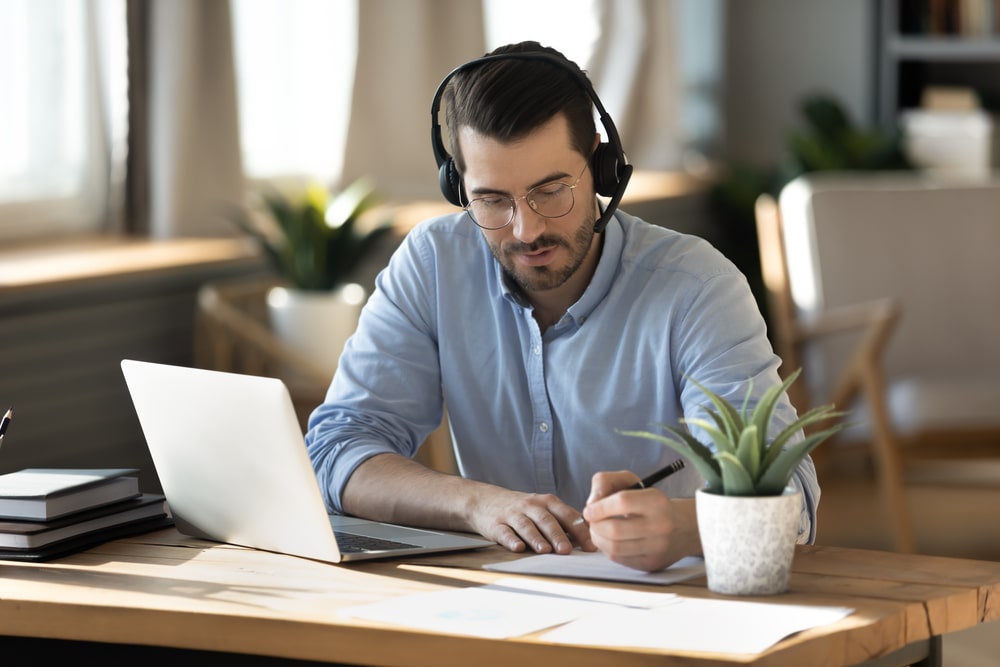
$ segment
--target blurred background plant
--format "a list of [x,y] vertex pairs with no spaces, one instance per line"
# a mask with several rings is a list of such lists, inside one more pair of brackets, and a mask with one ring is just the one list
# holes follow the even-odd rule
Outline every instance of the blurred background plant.
[[275,187],[258,194],[259,202],[247,209],[237,209],[232,217],[235,223],[259,244],[275,269],[293,288],[311,291],[329,291],[351,281],[352,273],[369,253],[373,252],[382,238],[392,230],[391,219],[370,215],[380,203],[371,180],[361,178],[336,193],[314,182],[294,194],[286,194]]

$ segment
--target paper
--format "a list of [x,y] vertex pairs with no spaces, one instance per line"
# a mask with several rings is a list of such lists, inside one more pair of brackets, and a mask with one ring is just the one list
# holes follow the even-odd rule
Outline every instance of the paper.
[[577,550],[567,555],[543,554],[522,558],[511,561],[489,564],[483,569],[508,573],[603,580],[611,581],[663,585],[682,581],[705,574],[704,561],[700,558],[691,557],[682,559],[665,570],[649,573],[633,569],[610,560],[602,552],[585,552]]
[[807,629],[839,621],[852,613],[853,609],[842,607],[825,607],[712,599],[680,598],[675,604],[644,610],[623,607],[611,608],[572,621],[543,635],[542,639],[550,642],[581,645],[615,646],[719,653],[754,654],[762,652],[788,636]]
[[502,639],[539,631],[591,614],[597,614],[619,605],[647,610],[656,606],[675,603],[677,596],[670,594],[643,592],[510,578],[502,579],[488,585],[415,594],[374,603],[341,609],[339,613],[350,617],[431,631]]

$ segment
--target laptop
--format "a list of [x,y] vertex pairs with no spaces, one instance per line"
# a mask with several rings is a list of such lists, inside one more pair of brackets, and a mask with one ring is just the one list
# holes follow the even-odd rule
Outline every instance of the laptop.
[[381,523],[348,516],[328,514],[304,442],[304,437],[286,385],[279,379],[153,363],[126,359],[120,364],[164,494],[178,530],[190,536],[333,563],[478,548],[495,545],[482,538]]

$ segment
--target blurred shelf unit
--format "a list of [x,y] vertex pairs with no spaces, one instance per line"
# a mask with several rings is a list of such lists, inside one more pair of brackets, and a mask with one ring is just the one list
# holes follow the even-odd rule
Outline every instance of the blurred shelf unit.
[[901,110],[920,106],[922,94],[928,86],[970,88],[976,92],[983,107],[994,115],[1000,113],[1000,0],[878,0],[878,52],[879,62],[877,104],[877,117],[882,124],[894,123]]

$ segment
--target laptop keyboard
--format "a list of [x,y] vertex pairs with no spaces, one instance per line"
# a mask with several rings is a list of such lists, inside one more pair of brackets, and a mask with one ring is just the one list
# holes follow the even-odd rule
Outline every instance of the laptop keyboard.
[[361,553],[375,551],[388,551],[404,549],[419,548],[415,545],[386,539],[354,534],[337,530],[335,534],[339,550],[343,553]]

